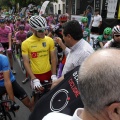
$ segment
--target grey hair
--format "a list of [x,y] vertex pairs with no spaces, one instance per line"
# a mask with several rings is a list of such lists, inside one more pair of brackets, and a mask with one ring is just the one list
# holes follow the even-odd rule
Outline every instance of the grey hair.
[[[114,54],[110,53],[110,50],[108,50],[108,53],[111,54],[111,57],[109,56],[104,57],[104,59],[101,59],[102,57],[99,58],[99,54],[98,56],[97,54],[101,53],[100,51],[104,51],[103,52],[106,50],[101,50],[99,51],[93,54],[96,54],[96,60],[95,59],[95,55],[92,55],[90,58],[86,59],[81,66],[80,70],[79,71],[79,87],[81,94],[81,98],[83,102],[85,109],[87,109],[89,111],[98,113],[104,109],[104,107],[113,102],[117,102],[120,101],[120,55],[113,53]],[[92,63],[92,61],[88,63],[88,61],[92,60],[92,56],[93,56],[94,60]],[[117,50],[119,53],[120,54],[120,50]]]

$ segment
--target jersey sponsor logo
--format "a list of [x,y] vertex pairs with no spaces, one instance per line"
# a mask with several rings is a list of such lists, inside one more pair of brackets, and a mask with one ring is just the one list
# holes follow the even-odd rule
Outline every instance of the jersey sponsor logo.
[[43,42],[42,45],[44,47],[46,47],[46,42]]
[[37,58],[38,56],[37,57],[37,52],[31,52],[32,59],[33,58]]
[[38,46],[36,46],[31,46],[31,48],[34,48]]
[[2,69],[9,68],[9,65],[7,65],[2,67],[4,68]]
[[0,80],[3,80],[4,79],[3,74],[2,70],[1,72],[0,70]]

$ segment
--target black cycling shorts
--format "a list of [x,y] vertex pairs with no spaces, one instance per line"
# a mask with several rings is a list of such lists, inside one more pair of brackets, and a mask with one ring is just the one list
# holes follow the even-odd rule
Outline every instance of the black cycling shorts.
[[[20,100],[22,100],[27,97],[27,95],[24,89],[15,81],[13,82],[12,83],[12,84],[14,96]],[[0,85],[0,98],[4,93],[5,95],[6,91],[5,87],[1,87]]]
[[8,49],[9,47],[9,43],[8,42],[6,43],[1,43],[4,49]]
[[93,27],[92,25],[91,32],[94,33],[98,34],[99,32],[99,28],[97,27]]

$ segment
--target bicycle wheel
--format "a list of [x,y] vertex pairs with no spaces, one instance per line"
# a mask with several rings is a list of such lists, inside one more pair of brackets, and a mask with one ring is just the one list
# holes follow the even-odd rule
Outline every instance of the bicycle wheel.
[[12,57],[14,61],[16,61],[15,52],[16,51],[12,51]]
[[21,50],[19,51],[20,59],[20,65],[22,70],[24,71],[25,69],[23,60],[21,52]]
[[24,72],[25,69],[24,64],[22,57],[20,57],[20,60],[21,68]]
[[5,115],[1,116],[0,115],[0,120],[12,120],[12,118],[9,112],[5,112]]
[[14,61],[16,61],[15,52],[15,43],[13,43],[12,46],[12,57]]

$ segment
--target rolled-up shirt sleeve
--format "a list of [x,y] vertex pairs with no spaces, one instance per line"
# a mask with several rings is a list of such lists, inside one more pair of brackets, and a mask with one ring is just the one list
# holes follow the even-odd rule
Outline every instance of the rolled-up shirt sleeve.
[[70,50],[67,46],[65,50],[64,51],[66,57],[70,52]]

